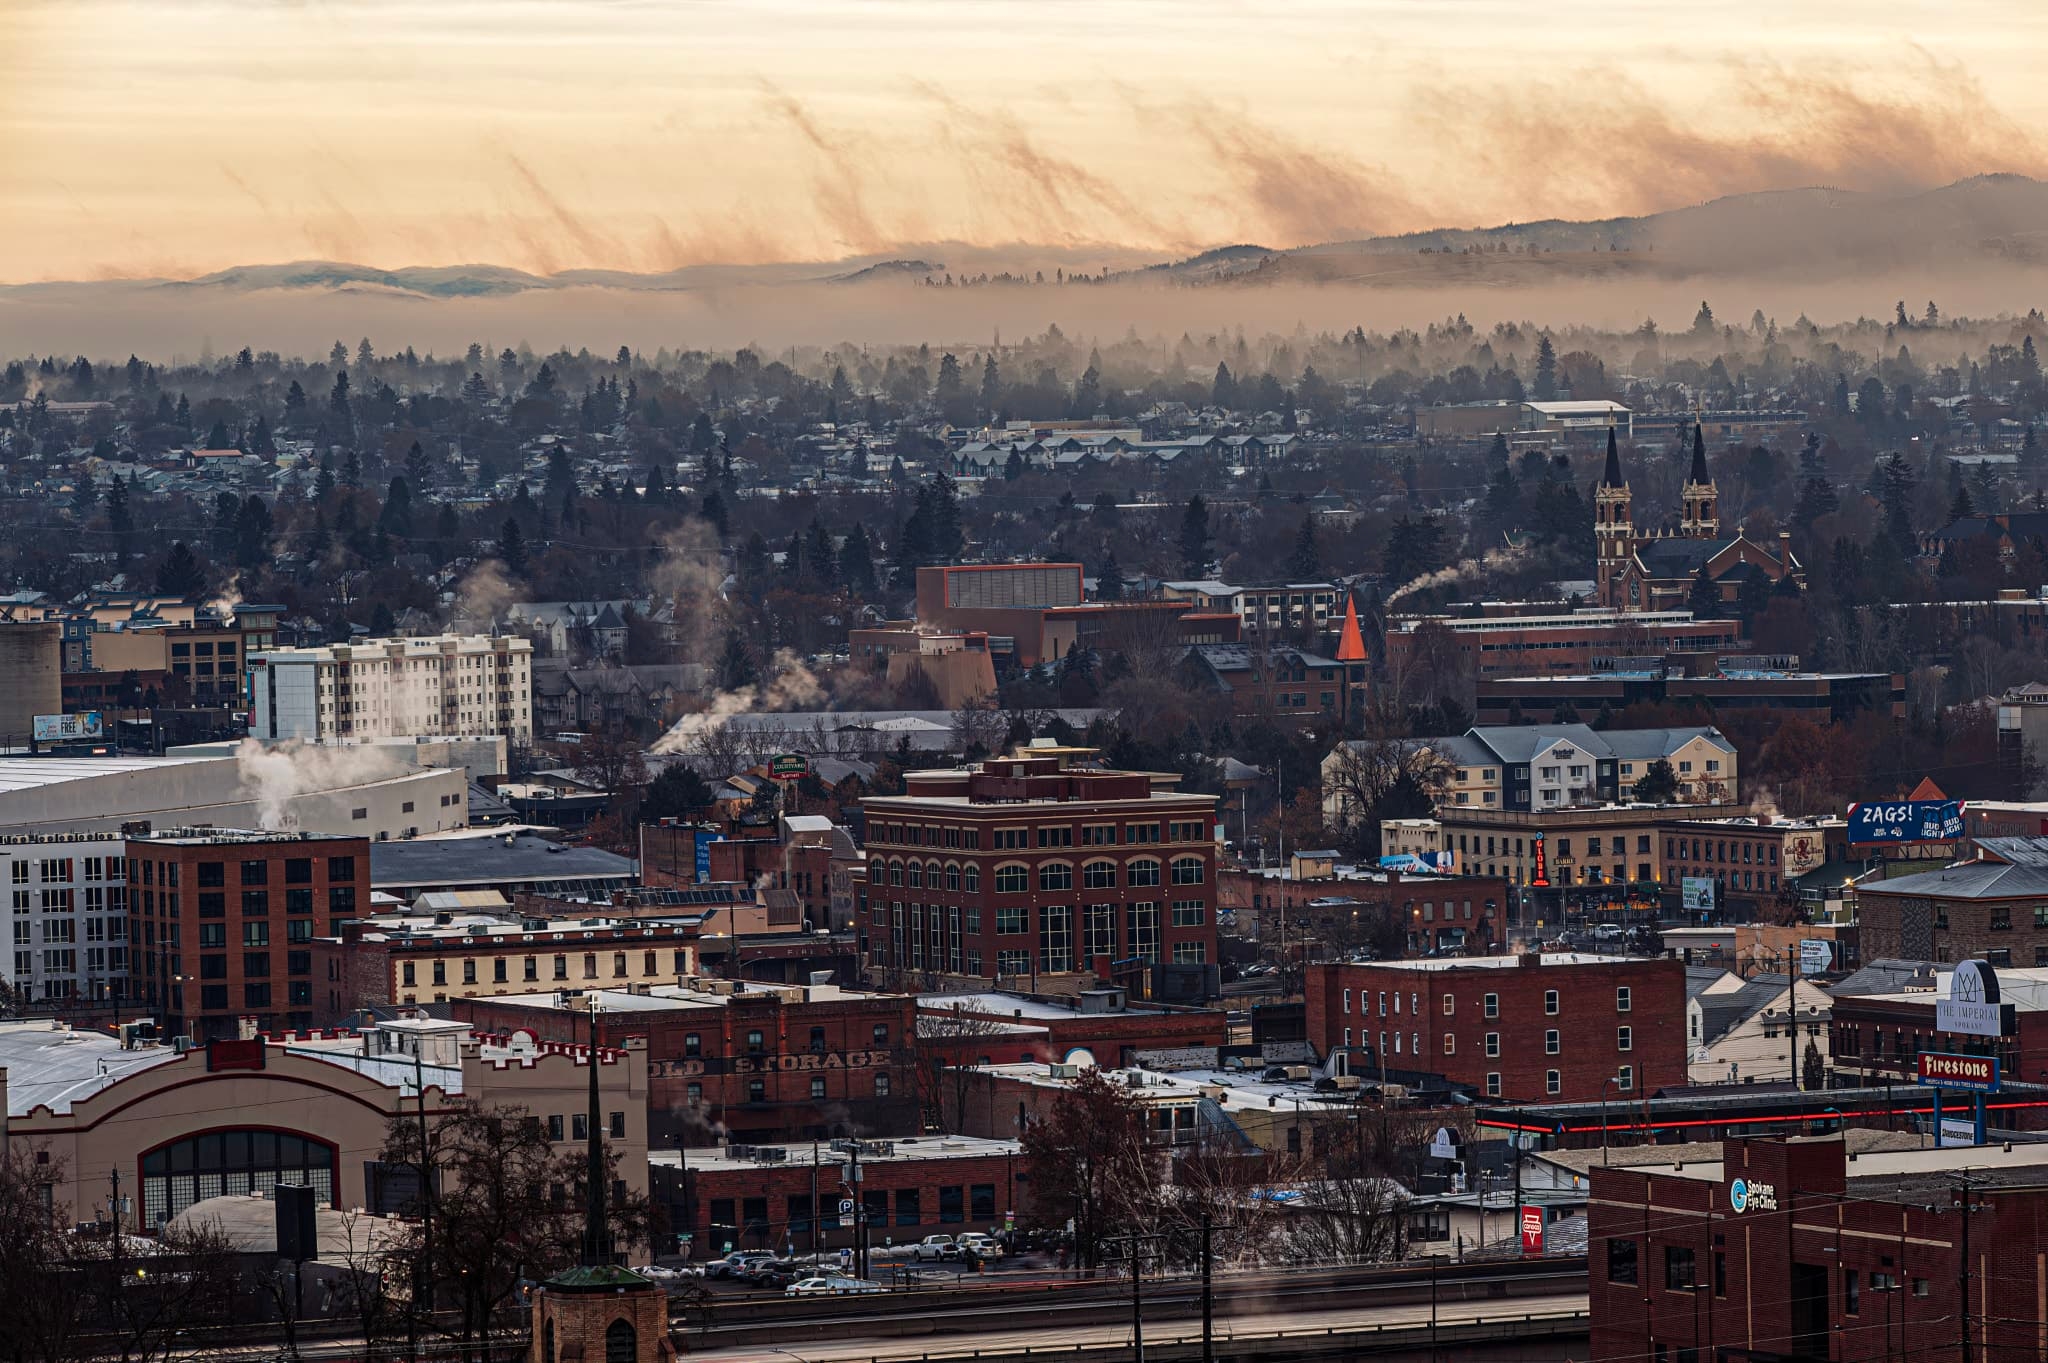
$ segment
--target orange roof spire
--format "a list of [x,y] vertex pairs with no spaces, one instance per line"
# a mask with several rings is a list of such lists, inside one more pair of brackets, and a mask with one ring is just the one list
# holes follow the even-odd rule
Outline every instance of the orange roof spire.
[[1347,590],[1346,597],[1346,609],[1336,655],[1336,661],[1347,663],[1368,661],[1368,657],[1358,619],[1353,596]]

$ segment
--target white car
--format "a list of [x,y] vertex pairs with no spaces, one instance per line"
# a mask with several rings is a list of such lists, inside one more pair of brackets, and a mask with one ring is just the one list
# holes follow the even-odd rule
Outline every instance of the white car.
[[785,1296],[851,1295],[883,1291],[880,1284],[856,1278],[830,1276],[806,1278],[792,1284],[785,1289]]
[[968,1232],[958,1236],[956,1242],[963,1251],[970,1251],[976,1256],[982,1259],[1000,1258],[1003,1252],[998,1242],[989,1234],[978,1232]]

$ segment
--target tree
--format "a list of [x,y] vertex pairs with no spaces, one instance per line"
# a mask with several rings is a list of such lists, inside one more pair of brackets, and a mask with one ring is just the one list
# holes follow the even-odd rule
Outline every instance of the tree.
[[496,548],[496,555],[504,564],[507,571],[515,576],[524,576],[528,568],[528,556],[523,533],[516,517],[508,516],[502,524]]
[[[431,1244],[418,1221],[390,1253],[385,1279],[424,1285],[426,1291],[402,1310],[452,1304],[463,1357],[493,1363],[492,1334],[519,1323],[521,1283],[544,1279],[577,1261],[586,1201],[587,1155],[580,1142],[558,1147],[539,1118],[521,1108],[461,1105],[429,1126],[423,1151],[417,1119],[398,1115],[389,1119],[381,1160],[387,1168],[416,1170],[409,1213],[431,1212]],[[644,1198],[618,1195],[618,1147],[606,1144],[604,1161],[613,1191],[606,1204],[612,1242],[622,1247],[646,1241],[649,1211]]]
[[1107,602],[1120,601],[1125,598],[1126,588],[1115,552],[1111,549],[1106,551],[1098,569],[1097,600]]
[[1657,804],[1671,803],[1678,797],[1679,785],[1676,772],[1669,760],[1659,757],[1649,764],[1644,774],[1635,784],[1632,790],[1632,798],[1642,803]]
[[1031,1173],[1031,1198],[1027,1213],[1035,1226],[1050,1228],[1072,1221],[1077,1261],[1084,1268],[1101,1263],[1101,1240],[1111,1231],[1135,1231],[1151,1223],[1157,1215],[1162,1174],[1159,1158],[1147,1141],[1146,1110],[1136,1097],[1089,1066],[1049,1106],[1042,1117],[1025,1128],[1021,1147]]
[[620,723],[613,721],[597,725],[577,744],[574,769],[576,780],[586,788],[606,794],[615,812],[626,815],[638,801],[640,791],[649,781],[644,746]]
[[1557,395],[1557,354],[1548,334],[1540,336],[1535,369],[1534,394],[1537,401],[1553,401]]
[[843,537],[838,550],[838,561],[835,575],[848,591],[863,597],[872,596],[877,588],[876,575],[869,538],[862,524],[857,521]]
[[185,597],[195,595],[205,589],[205,573],[196,556],[184,540],[175,541],[158,569],[156,587],[157,592],[165,596]]
[[412,490],[426,494],[430,488],[434,464],[418,440],[414,440],[409,447],[405,462],[405,477]]
[[1213,549],[1207,503],[1198,492],[1188,500],[1184,507],[1179,540],[1180,563],[1184,575],[1190,579],[1201,579],[1209,572]]
[[1287,570],[1294,582],[1313,582],[1323,578],[1324,569],[1318,544],[1313,511],[1305,514],[1298,531]]
[[1802,1073],[1799,1088],[1810,1091],[1817,1091],[1826,1088],[1827,1075],[1825,1063],[1818,1049],[1816,1040],[1809,1037],[1802,1056]]
[[1690,588],[1689,607],[1696,619],[1713,619],[1719,617],[1722,604],[1721,594],[1718,587],[1708,575],[1704,564],[1695,574]]
[[737,629],[728,629],[718,672],[717,683],[719,690],[729,692],[756,686],[760,679],[759,671],[745,638]]
[[680,760],[671,760],[648,784],[638,809],[638,819],[645,823],[657,822],[664,818],[688,819],[701,816],[712,802],[713,794],[709,785],[691,766]]
[[999,368],[995,357],[992,352],[985,358],[980,387],[980,403],[983,414],[992,416],[1000,406],[1001,386]]
[[1429,516],[1415,517],[1404,515],[1395,520],[1383,552],[1383,573],[1388,584],[1400,588],[1443,567],[1442,528],[1437,520]]
[[997,1041],[1009,1035],[1009,1022],[968,1011],[957,1002],[953,1006],[919,1014],[913,1045],[919,1101],[925,1130],[942,1131],[959,1130],[971,1093],[977,1065],[993,1060]]
[[395,475],[390,481],[379,522],[380,529],[395,537],[409,538],[413,530],[412,503],[411,490],[404,476]]

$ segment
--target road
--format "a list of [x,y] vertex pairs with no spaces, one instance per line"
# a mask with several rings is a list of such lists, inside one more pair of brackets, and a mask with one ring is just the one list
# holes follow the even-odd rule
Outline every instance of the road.
[[[690,1340],[687,1358],[725,1363],[851,1363],[855,1360],[913,1359],[974,1354],[1011,1354],[1058,1349],[1128,1347],[1132,1340],[1129,1319],[1119,1324],[1049,1326],[907,1338],[876,1336],[793,1342],[783,1345],[750,1344],[705,1348]],[[1427,1302],[1305,1311],[1219,1315],[1213,1329],[1218,1340],[1295,1333],[1369,1330],[1376,1327],[1427,1326],[1431,1319],[1431,1306]],[[1582,1293],[1441,1304],[1435,1317],[1440,1325],[1584,1314],[1588,1298]],[[1200,1321],[1179,1318],[1145,1323],[1145,1339],[1148,1346],[1200,1341]]]

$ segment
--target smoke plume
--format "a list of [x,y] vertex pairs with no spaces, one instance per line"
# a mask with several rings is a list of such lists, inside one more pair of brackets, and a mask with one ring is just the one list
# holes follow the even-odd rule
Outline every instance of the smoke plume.
[[690,517],[659,535],[658,544],[661,556],[650,577],[657,604],[666,601],[672,605],[684,662],[704,664],[713,662],[723,635],[720,623],[723,603],[722,590],[725,574],[721,547],[715,527],[700,518]]
[[462,577],[455,591],[454,619],[474,622],[481,626],[487,626],[496,620],[508,606],[519,599],[519,592],[504,574],[504,564],[493,558],[480,561]]
[[1518,548],[1501,547],[1487,550],[1482,556],[1465,559],[1454,565],[1425,574],[1406,583],[1387,596],[1383,604],[1388,608],[1413,593],[1440,586],[1477,579],[1490,572],[1508,571],[1518,566],[1527,556],[1527,551]]
[[359,785],[393,775],[402,768],[398,758],[379,747],[327,747],[294,740],[268,746],[254,737],[244,739],[235,749],[241,794],[256,803],[259,828],[274,831],[293,827],[290,804],[297,797]]
[[826,693],[816,677],[793,651],[778,648],[771,662],[771,678],[758,685],[718,693],[704,710],[682,717],[649,750],[657,756],[684,752],[722,730],[734,717],[758,711],[772,712],[810,707],[821,703]]

